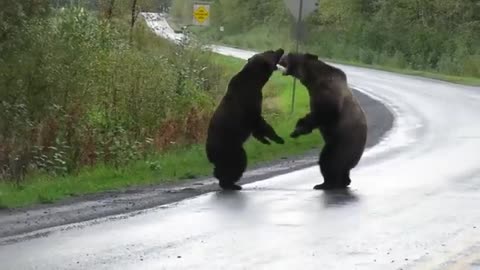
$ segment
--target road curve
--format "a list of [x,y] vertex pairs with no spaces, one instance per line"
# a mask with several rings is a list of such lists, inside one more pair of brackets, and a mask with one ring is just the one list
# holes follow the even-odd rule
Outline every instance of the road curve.
[[[352,171],[352,186],[348,192],[330,192],[316,191],[311,188],[322,181],[317,166],[244,185],[244,190],[238,193],[212,192],[176,203],[142,211],[135,215],[122,215],[59,228],[43,237],[0,243],[1,269],[239,269],[358,269],[476,269],[480,266],[480,110],[480,88],[464,86],[433,80],[356,67],[336,65],[345,71],[351,85],[388,105],[395,115],[394,127],[384,141],[367,151],[359,166]],[[216,46],[214,50],[243,57],[251,52]]]

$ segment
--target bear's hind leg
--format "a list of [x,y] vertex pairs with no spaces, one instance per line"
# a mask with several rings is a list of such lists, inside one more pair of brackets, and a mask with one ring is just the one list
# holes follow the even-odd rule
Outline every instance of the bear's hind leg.
[[320,154],[318,162],[319,167],[324,180],[325,181],[321,184],[315,185],[313,189],[320,190],[333,189],[335,185],[334,186],[335,180],[335,175],[333,169],[331,165],[332,161],[331,162],[332,156],[332,148],[330,145],[326,144],[325,145]]
[[341,188],[340,184],[339,186],[339,181],[338,174],[334,172],[331,168],[326,168],[325,164],[324,166],[320,165],[321,172],[324,179],[324,183],[316,185],[315,184],[314,189],[319,190],[329,190]]
[[339,156],[335,149],[332,145],[326,144],[320,155],[319,161],[318,163],[320,167],[321,172],[324,179],[324,183],[314,186],[314,189],[321,190],[342,189],[346,187],[344,183],[344,175],[341,169],[342,167],[341,160],[339,160]]
[[214,175],[219,181],[219,185],[222,189],[227,190],[240,190],[243,188],[239,185],[235,184],[242,176],[246,168],[247,164],[247,159],[246,154],[243,148],[240,148],[240,150],[230,152],[227,159],[227,157],[219,162],[215,167],[214,171]]
[[345,187],[344,188],[348,187],[351,183],[350,174],[350,169],[349,171],[348,167],[344,173],[344,177],[342,178],[341,187]]

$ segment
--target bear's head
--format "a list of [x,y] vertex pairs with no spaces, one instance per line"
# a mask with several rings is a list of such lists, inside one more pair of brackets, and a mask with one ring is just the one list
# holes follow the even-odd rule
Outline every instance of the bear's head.
[[278,64],[286,69],[283,70],[283,75],[290,75],[297,78],[301,79],[305,77],[308,70],[308,67],[310,64],[318,61],[318,56],[313,54],[307,53],[288,53],[281,58]]
[[257,70],[259,72],[264,73],[270,75],[274,72],[273,71],[277,70],[277,65],[284,53],[284,50],[280,48],[274,51],[272,50],[265,51],[260,53],[258,53],[249,58],[248,61],[247,66],[254,66]]

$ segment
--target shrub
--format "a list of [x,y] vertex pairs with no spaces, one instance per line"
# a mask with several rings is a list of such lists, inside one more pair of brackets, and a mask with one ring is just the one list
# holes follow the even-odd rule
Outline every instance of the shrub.
[[57,175],[76,172],[80,167],[102,163],[122,168],[126,163],[143,158],[156,151],[162,151],[176,144],[186,144],[197,143],[203,140],[209,115],[213,109],[215,98],[224,91],[227,80],[220,67],[211,61],[211,55],[195,47],[181,48],[158,38],[142,23],[138,22],[134,30],[131,44],[125,32],[126,22],[119,20],[107,21],[99,19],[81,7],[69,7],[62,10],[56,10],[49,16],[26,19],[21,27],[10,32],[10,38],[1,42],[0,73],[0,177],[21,180],[28,171],[40,171]]

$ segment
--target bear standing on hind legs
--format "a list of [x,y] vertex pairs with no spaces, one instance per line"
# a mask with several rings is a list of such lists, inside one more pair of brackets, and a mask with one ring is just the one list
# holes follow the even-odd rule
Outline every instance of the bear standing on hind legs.
[[264,119],[261,115],[262,109],[262,89],[272,74],[277,68],[277,64],[284,52],[282,48],[275,51],[271,50],[252,56],[240,72],[233,76],[228,85],[227,91],[213,115],[209,123],[206,147],[207,158],[214,166],[214,175],[218,180],[221,188],[227,190],[240,190],[241,186],[234,184],[242,177],[247,165],[247,157],[242,145],[251,135],[264,144],[270,144],[267,138],[282,145],[284,141]]
[[280,60],[279,65],[285,67],[283,74],[295,77],[307,88],[310,98],[310,113],[298,120],[295,129],[291,134],[292,138],[311,133],[313,129],[318,128],[323,136],[325,143],[319,158],[319,166],[325,182],[315,186],[314,189],[343,189],[351,184],[350,171],[357,165],[363,154],[367,137],[367,126],[366,117],[360,105],[347,85],[347,79],[344,72],[319,60],[318,56],[311,54],[289,53]]

